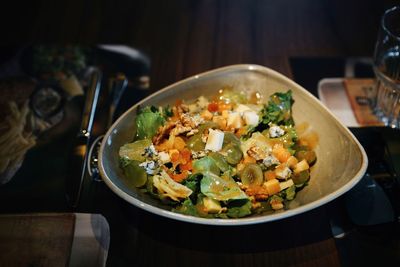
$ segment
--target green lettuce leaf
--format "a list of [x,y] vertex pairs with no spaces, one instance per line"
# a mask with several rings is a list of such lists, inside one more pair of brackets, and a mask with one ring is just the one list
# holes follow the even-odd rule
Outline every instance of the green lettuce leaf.
[[226,180],[214,174],[209,172],[210,173],[203,173],[203,178],[200,183],[200,189],[203,194],[209,197],[219,201],[223,201],[243,199],[248,199],[248,197],[240,188],[237,184],[232,178],[226,179]]
[[200,215],[196,207],[190,198],[188,198],[184,200],[181,205],[172,210],[179,213],[188,215],[193,216],[199,217]]
[[193,162],[193,173],[200,173],[205,174],[209,172],[214,173],[212,174],[219,175],[220,173],[220,169],[212,158],[208,156],[206,156]]
[[227,216],[233,218],[237,218],[244,217],[251,214],[251,208],[252,206],[250,201],[248,200],[243,205],[239,206],[233,206],[228,208],[227,212]]
[[139,113],[136,118],[136,127],[137,125],[136,139],[151,139],[157,132],[158,128],[164,124],[165,123],[165,119],[160,113],[157,109],[151,107],[147,107],[145,108],[140,110]]
[[294,102],[292,95],[292,91],[290,90],[285,93],[278,92],[271,95],[268,104],[263,108],[262,113],[262,123],[268,125],[266,124],[272,123],[278,125],[295,125],[292,116],[292,111],[291,109]]

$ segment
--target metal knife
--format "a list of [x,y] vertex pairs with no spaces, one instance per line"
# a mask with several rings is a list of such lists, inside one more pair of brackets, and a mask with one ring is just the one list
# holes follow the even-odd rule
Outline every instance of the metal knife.
[[100,70],[94,69],[91,74],[90,82],[85,101],[80,129],[75,139],[69,155],[66,182],[66,195],[68,203],[75,209],[78,205],[80,196],[82,189],[83,182],[86,172],[86,166],[88,158],[89,141],[91,136],[91,132],[92,128],[97,104],[101,87],[102,74]]

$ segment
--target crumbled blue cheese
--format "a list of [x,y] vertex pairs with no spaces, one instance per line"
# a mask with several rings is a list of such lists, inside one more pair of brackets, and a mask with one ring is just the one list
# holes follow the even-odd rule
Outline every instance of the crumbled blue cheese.
[[271,126],[269,129],[269,135],[271,138],[275,138],[283,136],[284,134],[285,133],[283,129],[282,129],[278,126]]
[[275,172],[278,179],[285,179],[285,180],[290,177],[290,176],[292,172],[289,167],[285,167],[283,168],[279,168],[275,169]]
[[142,156],[153,159],[153,158],[157,157],[158,153],[155,148],[153,144],[151,145],[150,146],[145,148],[143,153]]
[[153,175],[154,174],[158,171],[158,166],[157,162],[153,161],[146,161],[141,163],[140,162],[139,166],[144,168],[147,174]]
[[279,160],[274,156],[272,155],[273,154],[269,155],[265,158],[263,160],[263,164],[267,167],[269,167],[273,165],[277,165],[280,164]]

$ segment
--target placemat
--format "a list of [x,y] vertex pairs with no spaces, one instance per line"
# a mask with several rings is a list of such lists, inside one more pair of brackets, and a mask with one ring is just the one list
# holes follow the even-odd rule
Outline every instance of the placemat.
[[356,119],[360,126],[383,126],[383,123],[374,115],[370,105],[371,98],[373,94],[372,92],[374,89],[375,83],[374,79],[358,79],[354,78],[352,79],[344,79],[344,86],[354,114]]
[[385,126],[374,114],[370,104],[372,98],[374,87],[374,79],[344,78],[323,78],[318,84],[318,96],[323,104],[334,113],[334,114],[345,126],[351,127]]
[[75,214],[24,214],[20,215],[0,215],[0,265],[9,267],[18,266],[24,267],[29,266],[33,267],[38,266],[45,267],[68,266],[74,233],[75,218]]

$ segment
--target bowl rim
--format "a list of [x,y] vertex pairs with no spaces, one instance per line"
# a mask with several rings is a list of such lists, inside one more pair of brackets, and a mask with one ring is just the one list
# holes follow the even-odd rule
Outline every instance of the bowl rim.
[[[206,225],[230,226],[247,225],[270,222],[286,218],[306,212],[319,207],[337,198],[347,192],[357,184],[365,174],[368,164],[368,159],[364,149],[357,139],[346,126],[343,125],[330,110],[326,107],[313,95],[301,86],[282,74],[267,67],[254,64],[237,64],[218,68],[194,75],[167,86],[159,90],[138,102],[121,115],[108,130],[103,139],[99,152],[99,168],[102,179],[111,190],[121,198],[137,207],[145,210],[151,213],[168,218],[190,223]],[[157,95],[169,90],[183,83],[186,83],[192,80],[201,78],[218,73],[228,72],[233,70],[248,70],[261,72],[270,74],[275,77],[284,81],[307,95],[314,102],[331,115],[338,125],[350,136],[352,141],[357,145],[361,155],[361,165],[354,177],[341,187],[335,191],[319,199],[298,207],[280,212],[263,216],[225,219],[211,218],[213,219],[196,217],[182,214],[166,210],[153,206],[131,196],[122,190],[116,185],[112,181],[108,176],[103,165],[103,154],[106,144],[116,125],[128,115],[133,109]]]

